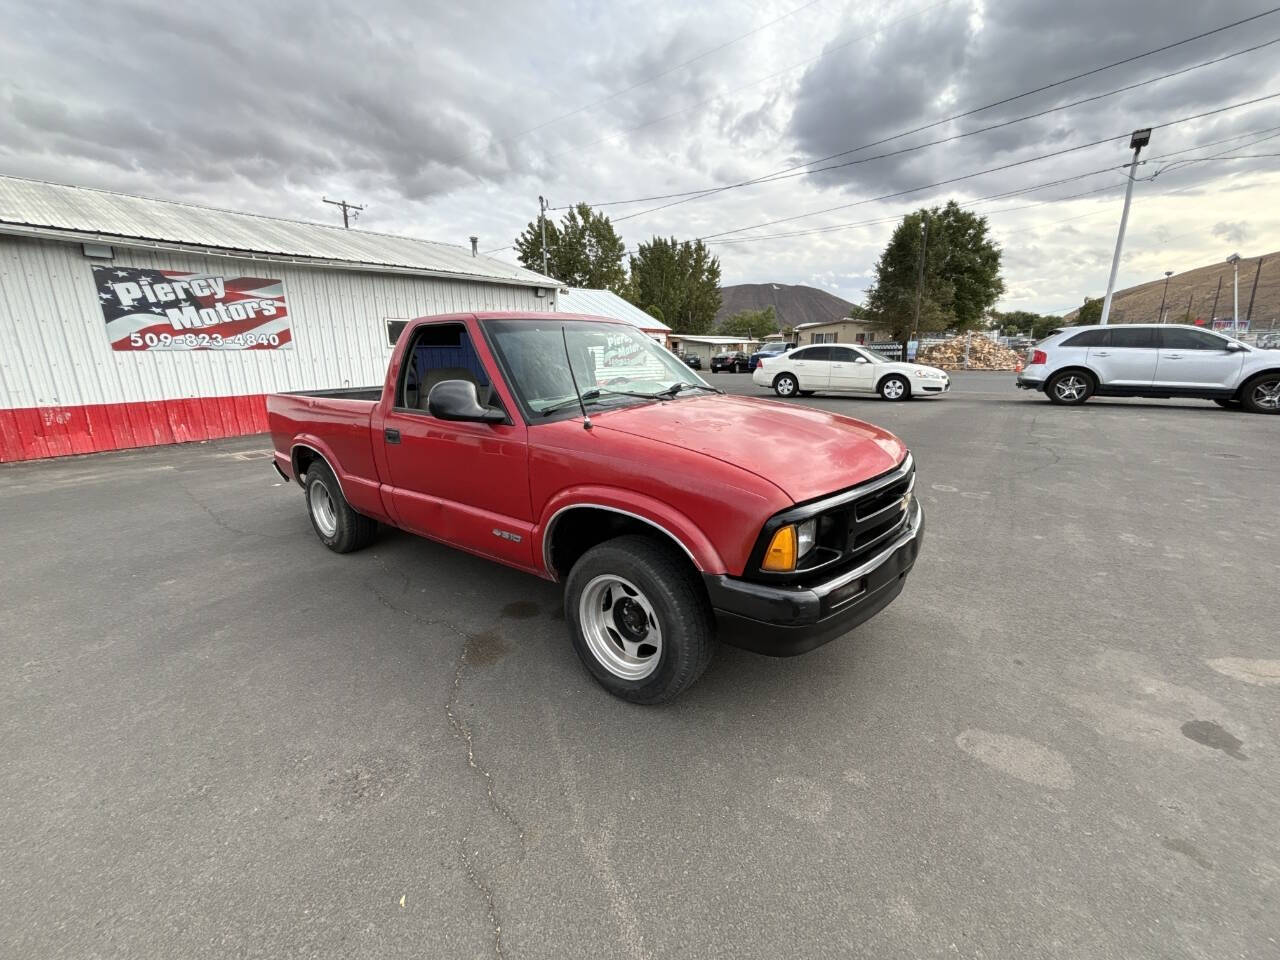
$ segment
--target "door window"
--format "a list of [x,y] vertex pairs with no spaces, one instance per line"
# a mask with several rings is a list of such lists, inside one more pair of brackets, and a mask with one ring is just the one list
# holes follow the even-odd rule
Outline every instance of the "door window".
[[807,361],[826,361],[830,359],[831,348],[822,346],[823,347],[810,347],[796,352],[791,355],[793,359]]
[[1160,330],[1161,340],[1161,346],[1166,349],[1226,351],[1227,341],[1213,334],[1203,331],[1183,328],[1172,327]]
[[846,347],[831,347],[830,350],[830,355],[829,359],[834,362],[847,363],[851,363],[856,362],[858,354],[853,350]]
[[460,324],[426,324],[417,331],[404,361],[397,390],[396,408],[426,412],[430,390],[438,383],[447,380],[464,380],[476,385],[480,406],[500,406],[484,367],[464,326]]
[[1116,326],[1110,330],[1110,346],[1114,348],[1130,348],[1153,349],[1158,347],[1157,329],[1152,327],[1126,326]]

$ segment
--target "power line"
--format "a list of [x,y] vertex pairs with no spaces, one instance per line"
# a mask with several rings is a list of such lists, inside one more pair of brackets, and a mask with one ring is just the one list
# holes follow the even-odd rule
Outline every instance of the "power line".
[[616,218],[613,222],[621,222],[699,198],[745,186],[778,182],[792,178],[812,175],[909,153],[966,138],[1093,102],[1228,60],[1279,43],[1280,37],[1251,47],[1168,73],[1036,112],[942,138],[870,156],[810,169],[792,168],[792,172],[756,178],[724,186],[663,205]]
[[447,166],[490,147],[511,142],[565,119],[575,116],[616,99],[632,91],[669,75],[759,33],[776,24],[817,4],[823,0],[809,0],[800,6],[771,20],[760,26],[624,88],[550,119],[500,139],[490,139],[480,146],[447,161]]
[[[792,165],[739,183],[672,193],[590,204],[592,208],[673,199],[694,198],[752,184],[877,146],[1000,106],[1187,44],[1278,12],[1278,7],[1218,27],[1208,31],[1068,77],[883,138],[823,157]],[[645,212],[630,214],[627,218],[641,215]]]
[[[621,130],[587,143],[580,144],[547,157],[547,162],[572,154],[579,154],[603,143],[674,118],[711,103],[724,99],[733,94],[767,82],[799,68],[830,56],[858,42],[878,35],[901,22],[918,17],[944,6],[950,5],[955,0],[942,0],[887,22],[874,30],[847,39],[815,56],[804,59],[765,76],[730,89],[644,123]],[[550,208],[556,210],[568,208]]]
[[[855,201],[801,214],[780,218],[719,232],[701,237],[704,241],[761,227],[803,219],[813,216],[887,199],[891,199],[939,186],[947,185],[990,173],[998,172],[1085,149],[1128,137],[1127,133],[1101,139],[971,173],[876,197]],[[1280,97],[1278,92],[1158,124],[1152,125],[1151,129],[1159,129],[1221,113]]]

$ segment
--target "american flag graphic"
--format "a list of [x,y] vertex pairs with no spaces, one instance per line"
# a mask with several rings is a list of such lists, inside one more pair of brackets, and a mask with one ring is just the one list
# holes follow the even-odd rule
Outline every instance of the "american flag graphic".
[[282,280],[154,270],[111,265],[93,265],[98,298],[113,351],[282,349],[292,347],[292,338]]

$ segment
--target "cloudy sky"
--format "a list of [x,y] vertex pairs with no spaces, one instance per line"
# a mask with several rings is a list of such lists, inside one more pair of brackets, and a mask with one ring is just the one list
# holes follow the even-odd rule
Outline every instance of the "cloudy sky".
[[1221,27],[1267,10],[1266,3],[1061,0],[712,0],[696,5],[668,0],[555,3],[290,0],[231,3],[0,1],[0,173],[332,223],[338,211],[320,204],[322,194],[365,204],[361,228],[460,242],[477,233],[483,250],[504,247],[537,212],[537,201],[607,203],[707,190],[777,175],[776,179],[702,195],[606,206],[630,248],[653,234],[714,238],[726,282],[805,282],[859,302],[895,218],[921,204],[977,201],[1003,248],[1007,294],[1000,307],[1062,312],[1104,289],[1118,221],[1129,130],[1157,125],[1138,182],[1120,280],[1122,286],[1211,262],[1237,249],[1245,256],[1280,249],[1280,155],[1280,117],[1280,97],[1195,119],[1182,119],[1280,92],[1280,43],[1241,53],[1280,38],[1280,12],[954,120],[946,119]]

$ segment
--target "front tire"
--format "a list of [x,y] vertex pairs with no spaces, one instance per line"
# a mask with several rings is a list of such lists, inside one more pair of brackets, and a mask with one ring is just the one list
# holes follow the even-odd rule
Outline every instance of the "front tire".
[[1280,413],[1280,373],[1265,373],[1248,381],[1241,390],[1240,396],[1243,407],[1251,413],[1272,414]]
[[591,548],[576,562],[565,584],[565,612],[575,650],[592,677],[614,696],[639,704],[657,704],[669,701],[685,690],[702,674],[713,657],[716,646],[713,617],[707,597],[688,561],[674,550],[650,538],[635,535],[616,538]]
[[323,460],[317,459],[309,465],[305,475],[305,490],[309,516],[316,534],[327,547],[337,553],[347,553],[363,548],[374,540],[377,530],[377,522],[356,512],[345,499],[333,471]]
[[1046,393],[1051,402],[1062,405],[1080,405],[1087,401],[1092,395],[1095,389],[1094,382],[1088,374],[1077,370],[1069,370],[1053,375],[1046,385]]
[[909,399],[911,395],[910,383],[904,377],[897,375],[891,375],[884,378],[880,383],[877,390],[882,399],[893,401],[903,401]]
[[798,390],[798,382],[792,374],[786,373],[777,375],[773,382],[773,388],[776,394],[781,397],[790,397],[795,395]]

